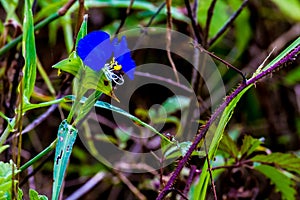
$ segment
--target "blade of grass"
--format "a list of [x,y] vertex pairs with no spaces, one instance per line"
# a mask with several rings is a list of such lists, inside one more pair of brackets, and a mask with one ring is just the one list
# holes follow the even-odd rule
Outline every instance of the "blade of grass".
[[23,97],[25,102],[29,102],[32,93],[33,93],[36,77],[36,54],[35,39],[34,32],[33,17],[31,8],[32,6],[30,2],[30,0],[25,0],[24,17],[23,28],[23,32],[24,36],[22,42],[22,49],[23,55],[25,59],[25,66],[23,70],[23,84],[24,88]]

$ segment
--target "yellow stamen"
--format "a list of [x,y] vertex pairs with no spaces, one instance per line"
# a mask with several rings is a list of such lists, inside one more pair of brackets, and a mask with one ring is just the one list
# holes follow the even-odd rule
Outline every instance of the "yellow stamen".
[[118,71],[122,69],[122,66],[118,64],[118,63],[115,59],[115,58],[114,56],[110,62],[110,67],[114,70]]
[[115,64],[113,69],[118,71],[122,69],[122,66],[117,64],[116,62],[116,66]]

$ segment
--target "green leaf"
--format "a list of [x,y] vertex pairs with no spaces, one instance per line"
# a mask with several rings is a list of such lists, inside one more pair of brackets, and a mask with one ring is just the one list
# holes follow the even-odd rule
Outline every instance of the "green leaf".
[[[63,60],[52,66],[52,68],[55,68],[71,74],[77,78],[81,78],[79,76],[79,70],[81,67],[83,65],[81,60],[80,57],[78,57],[76,52],[75,51],[71,53],[68,58]],[[60,75],[60,70],[59,73]]]
[[278,0],[270,0],[274,3],[275,3],[282,12],[284,14],[288,17],[294,20],[299,21],[300,21],[300,4],[299,0],[284,0],[286,1]]
[[23,55],[25,59],[25,65],[23,71],[24,76],[23,79],[23,83],[24,93],[23,93],[25,102],[29,102],[32,92],[33,94],[36,77],[36,49],[35,45],[34,28],[32,12],[31,7],[32,9],[32,3],[31,5],[30,0],[25,0],[24,14],[23,29],[22,49]]
[[83,38],[83,37],[87,35],[87,27],[88,15],[86,15],[88,14],[84,15],[83,21],[82,23],[76,39],[76,44],[75,46],[77,47],[79,40]]
[[219,149],[229,154],[231,157],[235,158],[239,157],[238,156],[239,151],[237,146],[235,142],[232,140],[228,134],[224,134],[219,146]]
[[70,58],[65,59],[54,65],[52,67],[63,71],[71,74],[77,78],[76,82],[75,83],[78,87],[82,87],[86,89],[86,90],[90,89],[94,89],[104,93],[105,94],[112,97],[113,98],[118,101],[117,97],[114,95],[111,81],[108,80],[102,70],[98,72],[95,71],[86,66],[84,66],[80,58],[77,54],[76,52],[72,52],[69,57]]
[[241,148],[241,154],[242,158],[244,156],[248,156],[256,150],[262,143],[259,139],[256,139],[252,137],[249,135],[245,135],[244,139],[243,137],[243,142]]
[[[13,171],[12,173],[12,168],[14,168],[14,173],[16,174],[20,172],[18,171],[16,166],[11,160],[10,163],[5,163],[1,161],[0,162],[0,199],[12,199],[11,190],[12,192],[12,177]],[[22,192],[18,187],[18,200],[20,199],[21,200],[22,198]],[[18,181],[14,180],[14,185],[18,183]]]
[[279,167],[288,171],[294,172],[300,175],[300,158],[290,153],[281,153],[277,152],[267,155],[257,155],[250,159],[254,162],[258,162],[271,165],[276,165],[274,166]]
[[52,200],[56,200],[58,199],[62,184],[65,174],[67,166],[72,150],[72,148],[76,139],[78,130],[72,126],[73,125],[68,124],[66,120],[65,120],[61,122],[61,123],[58,130],[56,147],[55,154],[54,166],[53,179],[54,180],[52,194]]
[[30,189],[29,192],[29,196],[30,200],[48,200],[48,198],[44,195],[39,195],[38,192],[32,189]]
[[254,169],[260,172],[270,179],[273,184],[275,185],[276,189],[276,191],[280,192],[282,196],[282,199],[290,200],[294,200],[295,198],[296,190],[293,188],[295,184],[294,182],[277,169],[271,166],[265,165],[258,165],[260,166],[256,166]]

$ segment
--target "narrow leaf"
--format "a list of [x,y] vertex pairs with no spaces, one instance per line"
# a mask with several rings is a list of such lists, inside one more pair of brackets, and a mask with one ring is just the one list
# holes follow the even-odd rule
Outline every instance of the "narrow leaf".
[[[107,109],[120,114],[126,117],[127,117],[132,120],[137,124],[141,126],[145,127],[157,134],[162,138],[166,140],[168,143],[172,143],[169,139],[158,131],[153,127],[144,122],[138,118],[125,111],[120,108],[114,106],[106,102],[100,101],[95,101],[97,102],[93,105],[96,107]],[[75,100],[75,96],[71,95],[69,95],[65,97],[66,99]],[[88,99],[85,97],[83,97],[81,101],[81,103],[86,103],[84,102]]]
[[161,138],[166,140],[171,143],[166,137],[154,128],[146,123],[142,121],[136,117],[125,111],[120,108],[114,106],[108,103],[100,101],[97,101],[95,104],[96,107],[99,107],[107,109],[115,112],[127,117],[132,120],[136,123],[142,126],[147,128],[160,136]]
[[34,30],[33,17],[31,8],[32,6],[30,2],[30,0],[25,0],[24,14],[23,29],[22,49],[24,58],[25,58],[25,66],[23,70],[24,75],[23,79],[24,87],[24,97],[26,102],[29,102],[30,97],[34,89],[35,82],[36,78],[36,50],[35,43]]
[[81,39],[85,36],[87,35],[87,25],[88,15],[86,15],[88,14],[84,15],[84,18],[78,33],[76,40],[76,48],[77,46],[77,45],[80,39]]
[[64,177],[67,166],[72,150],[73,145],[76,139],[78,130],[71,125],[70,124],[69,125],[65,119],[64,121],[62,121],[59,127],[57,137],[57,141],[55,153],[54,167],[53,178],[54,180],[52,194],[52,200],[57,200],[59,197],[59,195]]

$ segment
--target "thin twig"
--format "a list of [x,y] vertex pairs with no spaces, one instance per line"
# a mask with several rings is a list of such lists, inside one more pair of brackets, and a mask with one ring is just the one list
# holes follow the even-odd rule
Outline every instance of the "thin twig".
[[179,78],[175,64],[172,58],[170,50],[171,44],[171,39],[172,21],[171,8],[172,0],[166,0],[167,12],[167,24],[166,41],[167,42],[166,45],[167,55],[170,63],[172,67],[177,83],[179,83]]
[[22,186],[33,176],[41,169],[44,165],[45,164],[48,162],[50,157],[52,158],[52,155],[54,151],[50,152],[52,153],[49,153],[47,157],[31,171],[29,171],[29,170],[32,165],[31,165],[27,168],[28,170],[28,175],[21,181],[19,186],[21,187]]
[[136,71],[135,74],[136,75],[144,77],[151,78],[157,80],[162,81],[171,85],[173,85],[186,91],[190,93],[192,92],[192,89],[184,85],[176,83],[176,82],[170,79],[165,79],[167,78],[156,75],[148,73],[142,72],[140,72]]
[[22,132],[23,133],[20,133],[20,132],[16,134],[12,137],[7,140],[8,142],[12,140],[13,138],[17,137],[21,134],[23,135],[24,134],[29,132],[39,125],[40,124],[46,119],[47,119],[52,112],[56,109],[58,105],[56,104],[54,104],[48,108],[48,110],[41,115],[31,123],[27,126],[26,127]]
[[247,82],[246,81],[246,78],[242,71],[238,69],[232,65],[228,62],[220,58],[214,54],[208,51],[199,45],[195,46],[195,48],[198,48],[201,52],[205,52],[205,53],[211,56],[217,60],[221,62],[226,65],[226,66],[231,68],[241,75],[243,79],[243,83]]
[[211,46],[228,28],[232,25],[235,20],[240,14],[244,7],[247,5],[248,1],[249,0],[244,0],[242,4],[239,8],[230,18],[225,24],[213,38],[208,42],[208,46]]
[[207,13],[207,17],[204,33],[203,45],[206,49],[208,46],[208,40],[210,28],[211,22],[213,15],[214,10],[217,0],[213,0],[211,3]]
[[136,188],[124,174],[120,172],[117,173],[117,174],[120,179],[130,190],[138,199],[142,200],[146,200],[147,198]]
[[121,21],[118,28],[117,29],[115,33],[116,36],[120,31],[121,29],[124,25],[126,20],[129,15],[134,2],[134,0],[131,0],[129,6],[127,8],[126,13],[124,17]]
[[211,182],[211,184],[214,196],[214,200],[217,200],[217,196],[214,182],[212,174],[212,170],[210,162],[210,160],[207,148],[206,142],[206,138],[204,138],[204,145],[206,156],[206,161],[208,166],[208,170]]
[[[163,2],[155,13],[151,18],[145,27],[141,27],[141,34],[137,40],[133,49],[137,49],[142,42],[144,37],[147,33],[148,26],[149,28],[153,22],[153,21],[158,15],[164,7],[166,3],[164,1],[164,4]],[[134,52],[133,53],[134,55]]]
[[[185,189],[184,187],[183,193],[186,197],[187,196],[193,181],[195,174],[196,170],[196,166],[194,165],[193,164],[190,168],[190,171],[189,176],[186,182]],[[183,197],[180,199],[183,200]]]
[[176,169],[175,170],[172,174],[169,180],[162,191],[161,191],[156,199],[157,200],[162,200],[169,191],[169,190],[172,186],[183,168],[188,161],[189,158],[197,147],[200,141],[205,137],[206,133],[210,127],[211,127],[214,122],[224,110],[235,98],[237,96],[246,88],[251,85],[254,84],[261,79],[266,76],[270,74],[282,65],[294,60],[295,56],[300,52],[300,45],[299,45],[295,48],[289,53],[284,57],[277,62],[275,63],[267,69],[263,71],[256,76],[250,79],[244,84],[239,85],[225,100],[215,111],[205,125],[199,131],[194,141],[185,155],[179,162]]
[[157,15],[159,14],[166,4],[166,2],[163,2],[159,7],[157,11],[155,13],[151,18],[145,27],[150,27],[150,26]]
[[[192,11],[189,0],[185,0],[185,5],[187,9],[188,15],[189,19],[190,18],[194,34],[195,38],[196,36],[197,42],[201,44],[202,40],[201,41],[201,36],[203,33],[203,31],[201,27],[199,26],[197,26],[197,24],[195,20],[195,17],[193,17],[197,14],[196,13],[192,13]],[[196,9],[195,7],[194,9]]]

